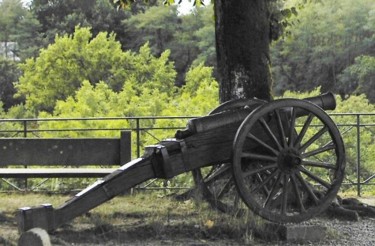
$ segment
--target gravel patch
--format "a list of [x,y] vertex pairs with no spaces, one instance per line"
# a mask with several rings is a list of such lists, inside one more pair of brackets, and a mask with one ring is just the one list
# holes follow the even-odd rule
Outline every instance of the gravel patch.
[[335,219],[323,218],[318,219],[313,219],[305,224],[311,224],[323,226],[327,228],[327,234],[326,238],[320,241],[316,242],[310,242],[308,241],[291,243],[293,242],[284,242],[270,243],[264,242],[255,245],[288,245],[293,246],[302,245],[337,246],[354,246],[375,246],[375,218],[363,218],[359,221],[355,222],[351,221],[344,221]]
[[327,226],[335,229],[338,233],[339,238],[334,240],[326,241],[330,244],[327,245],[347,245],[366,246],[375,245],[375,218],[369,218],[367,219],[362,219],[358,222],[336,221],[337,220],[330,221],[326,221]]

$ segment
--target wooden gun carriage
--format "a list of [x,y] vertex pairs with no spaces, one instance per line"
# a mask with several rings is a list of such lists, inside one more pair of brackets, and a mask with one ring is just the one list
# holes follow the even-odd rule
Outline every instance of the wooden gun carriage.
[[19,232],[23,232],[36,227],[51,231],[70,220],[109,200],[130,188],[147,180],[155,178],[168,179],[183,173],[212,166],[211,173],[217,173],[206,179],[201,179],[208,188],[212,179],[219,180],[225,176],[229,177],[220,190],[221,194],[229,191],[230,184],[236,187],[240,198],[252,211],[268,220],[279,223],[300,222],[315,216],[327,208],[336,196],[344,176],[345,162],[345,151],[341,136],[335,124],[325,111],[336,108],[334,94],[328,93],[323,95],[302,100],[294,99],[283,99],[267,102],[256,99],[242,99],[231,101],[221,105],[207,116],[190,120],[185,130],[177,131],[175,138],[162,141],[158,144],[146,147],[144,155],[122,166],[117,170],[77,194],[57,209],[48,204],[37,207],[19,208],[18,217]]

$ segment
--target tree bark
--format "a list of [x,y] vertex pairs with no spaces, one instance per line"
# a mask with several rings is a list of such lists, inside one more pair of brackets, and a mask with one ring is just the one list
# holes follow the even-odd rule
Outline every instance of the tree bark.
[[269,0],[215,0],[215,19],[216,47],[218,67],[218,72],[220,88],[220,101],[223,102],[233,99],[240,98],[251,98],[255,97],[270,101],[272,98],[271,92],[272,84],[269,55],[270,35]]

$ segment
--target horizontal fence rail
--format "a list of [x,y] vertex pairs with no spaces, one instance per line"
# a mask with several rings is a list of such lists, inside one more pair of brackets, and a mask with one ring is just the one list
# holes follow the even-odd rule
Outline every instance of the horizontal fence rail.
[[[13,138],[27,138],[74,137],[118,137],[121,131],[132,131],[133,157],[138,157],[142,154],[141,150],[148,145],[154,144],[165,138],[173,138],[176,130],[185,128],[187,121],[197,116],[143,116],[141,117],[111,117],[77,118],[11,119],[0,119],[0,137]],[[375,113],[332,113],[330,115],[336,123],[343,137],[346,149],[347,157],[347,167],[346,178],[343,185],[349,187],[356,187],[357,194],[359,197],[364,186],[368,187],[375,186]]]

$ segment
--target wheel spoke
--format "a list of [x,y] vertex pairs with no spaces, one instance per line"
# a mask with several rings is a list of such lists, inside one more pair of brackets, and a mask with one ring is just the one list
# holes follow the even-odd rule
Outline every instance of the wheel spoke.
[[277,179],[276,180],[272,186],[271,191],[269,195],[267,197],[263,207],[265,208],[269,208],[269,207],[271,203],[272,198],[274,197],[277,192],[279,188],[280,187],[278,187],[281,181],[282,177],[283,176],[281,172],[278,175]]
[[302,129],[294,143],[294,147],[297,147],[300,143],[305,135],[305,134],[308,129],[308,128],[310,125],[314,117],[315,116],[311,113],[310,113],[305,123],[304,124]]
[[253,134],[249,133],[248,136],[251,139],[257,142],[259,145],[264,147],[270,151],[276,156],[279,154],[279,151],[276,150],[272,147],[255,136]]
[[302,156],[303,158],[307,158],[324,152],[334,149],[335,149],[335,145],[331,144],[332,145],[327,145],[323,147],[317,149],[303,154]]
[[253,170],[247,171],[243,173],[244,177],[247,177],[254,174],[258,174],[262,172],[263,171],[264,171],[278,167],[276,163],[272,163],[272,164],[264,166],[261,167]]
[[294,143],[294,132],[296,116],[296,111],[293,107],[292,110],[290,121],[290,124],[288,140],[288,146],[292,147]]
[[[263,187],[262,185],[262,187],[264,191],[266,196],[268,196],[270,192],[268,188],[264,185]],[[262,178],[259,173],[256,173],[256,177],[257,181],[262,182]]]
[[289,175],[284,175],[283,184],[282,202],[282,209],[281,211],[285,216],[287,208],[288,194]]
[[272,173],[257,186],[253,189],[252,188],[251,193],[255,193],[256,192],[261,188],[264,186],[272,179],[277,175],[280,173],[279,169],[275,169]]
[[316,205],[318,205],[318,200],[319,200],[314,193],[312,189],[307,183],[298,171],[296,174],[297,179],[298,179],[305,190],[306,190],[308,194],[313,200]]
[[294,175],[291,175],[291,180],[292,186],[295,192],[297,198],[298,204],[300,208],[301,213],[302,213],[306,210],[305,209],[302,199],[301,194],[296,181]]
[[301,145],[300,152],[302,152],[306,149],[313,143],[323,135],[328,129],[326,125],[321,129],[318,131],[320,132],[318,132],[304,144],[303,145],[302,147]]
[[280,137],[282,141],[282,143],[281,143],[283,147],[286,147],[287,145],[286,139],[286,135],[284,129],[279,110],[275,110],[277,122],[278,129],[279,131]]
[[223,195],[229,191],[231,182],[232,182],[233,177],[230,177],[225,183],[218,193],[217,192],[217,197],[218,199],[222,198]]
[[302,161],[302,165],[314,167],[318,167],[328,169],[336,169],[336,166],[333,164],[326,162],[320,162],[307,160],[305,161],[306,160]]
[[231,167],[232,166],[228,164],[224,164],[212,172],[207,175],[204,179],[204,182],[207,184],[209,184],[216,180],[225,176]]
[[330,140],[329,142],[322,146],[322,147],[326,147],[329,146],[334,145],[333,140]]
[[276,157],[272,157],[267,155],[255,154],[256,153],[243,152],[241,156],[243,158],[249,158],[254,160],[265,161],[276,162],[277,158]]
[[260,118],[259,121],[263,127],[266,131],[266,132],[271,139],[272,139],[276,146],[277,146],[278,150],[282,149],[282,148],[274,133],[272,131],[270,127],[264,119],[265,118]]
[[300,165],[299,170],[315,181],[319,183],[328,189],[332,188],[331,187],[331,184],[326,181],[325,181],[314,174],[308,170],[303,167],[302,168]]

